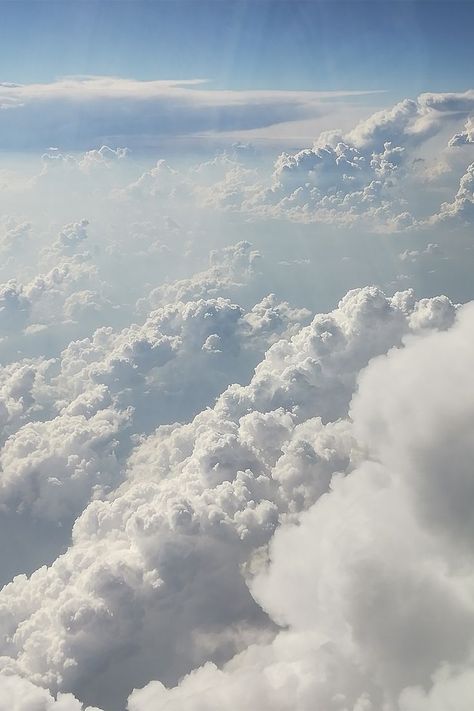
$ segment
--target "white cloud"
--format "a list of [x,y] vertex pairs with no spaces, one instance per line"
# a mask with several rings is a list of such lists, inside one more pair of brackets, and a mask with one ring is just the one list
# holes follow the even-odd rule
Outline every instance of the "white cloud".
[[[86,143],[109,142],[80,156],[52,150],[43,156],[43,169],[26,185],[50,198],[52,187],[62,194],[65,180],[79,199],[90,200],[91,177],[97,186],[92,195],[105,197],[112,211],[122,204],[130,212],[141,213],[144,205],[151,211],[166,211],[175,219],[187,211],[201,215],[219,210],[239,213],[252,219],[283,219],[345,226],[361,226],[372,231],[395,232],[421,228],[434,212],[433,197],[439,194],[438,205],[448,198],[452,185],[443,184],[445,174],[458,168],[450,148],[439,157],[438,144],[453,127],[467,121],[464,131],[455,135],[450,145],[469,142],[469,115],[473,105],[472,92],[453,94],[422,94],[371,114],[350,128],[318,132],[312,147],[298,150],[282,153],[274,162],[273,171],[268,166],[269,149],[256,151],[238,150],[229,145],[223,154],[208,159],[208,150],[202,162],[174,165],[173,151],[167,150],[167,158],[159,157],[155,164],[140,170],[140,160],[131,160],[129,149],[108,147],[132,141],[135,128],[142,138],[146,133],[142,127],[134,127],[135,108],[140,121],[149,120],[156,127],[156,114],[170,114],[169,100],[173,106],[173,122],[168,126],[165,119],[159,123],[169,140],[178,135],[198,136],[223,135],[223,145],[229,144],[223,118],[212,130],[218,112],[229,110],[234,118],[240,110],[254,112],[256,123],[268,124],[282,119],[274,109],[274,102],[280,102],[291,111],[323,110],[330,96],[301,92],[221,92],[194,85],[179,86],[174,83],[132,82],[128,80],[97,78],[73,78],[35,89],[31,95],[33,103],[44,90],[45,100],[78,101],[118,102],[117,116],[131,101],[131,133],[101,132]],[[186,120],[182,127],[178,119],[182,110]],[[204,118],[210,125],[205,129],[200,125]]]
[[363,373],[351,412],[363,459],[344,479],[335,475],[329,492],[293,523],[280,525],[271,541],[267,567],[258,566],[249,583],[254,596],[275,621],[288,628],[278,633],[272,643],[250,646],[221,669],[209,663],[185,677],[176,687],[168,689],[157,680],[131,694],[129,711],[146,711],[164,706],[171,711],[229,710],[248,708],[308,711],[317,708],[359,711],[437,711],[448,707],[469,709],[474,631],[472,616],[474,601],[471,531],[472,445],[469,426],[474,402],[470,375],[474,311],[472,305],[462,310],[457,323],[448,330],[406,340],[406,346],[374,360]]
[[[286,219],[348,226],[362,224],[373,230],[386,231],[402,231],[421,225],[411,211],[426,216],[425,179],[418,171],[417,162],[424,153],[426,144],[444,134],[453,123],[465,118],[473,104],[471,92],[456,95],[421,95],[415,100],[405,99],[394,106],[374,113],[350,130],[323,131],[310,147],[291,153],[282,153],[275,162],[271,173],[258,161],[243,161],[238,155],[225,153],[190,170],[175,169],[163,159],[123,189],[115,191],[115,197],[161,201],[177,207],[184,199],[201,209],[215,209],[235,211],[258,218]],[[432,165],[422,174],[435,173]],[[455,113],[451,108],[455,101],[459,106]]]
[[56,699],[50,694],[48,690],[43,689],[20,677],[13,675],[0,675],[0,711],[100,711],[99,709],[91,707],[84,708],[82,704],[70,694],[59,694]]
[[434,215],[430,222],[433,223],[439,222],[443,223],[447,221],[462,224],[471,224],[474,218],[474,163],[471,163],[462,177],[459,182],[459,188],[452,202],[443,203],[438,214]]
[[75,247],[83,241],[87,239],[88,235],[87,233],[88,221],[84,219],[78,222],[65,225],[63,229],[59,233],[57,241],[53,246],[59,249],[70,250],[75,251]]
[[259,252],[253,249],[251,243],[246,241],[242,241],[236,244],[226,247],[221,250],[213,250],[209,256],[209,267],[202,272],[195,274],[190,278],[176,281],[158,287],[150,292],[147,301],[152,307],[180,301],[184,302],[218,295],[222,297],[233,298],[238,292],[240,287],[248,282],[253,278],[258,277],[258,269],[261,256]]
[[102,393],[99,411],[89,417],[80,414],[70,415],[65,413],[47,422],[31,422],[24,425],[8,438],[0,454],[0,466],[2,473],[0,489],[0,505],[3,510],[11,510],[22,514],[28,509],[34,518],[45,518],[59,523],[74,520],[88,501],[94,488],[97,495],[117,483],[120,471],[114,452],[118,444],[116,437],[119,429],[125,425],[126,417],[104,406]]
[[[363,455],[348,422],[323,423],[318,414],[330,419],[345,417],[358,372],[373,355],[385,352],[411,331],[409,321],[419,306],[410,294],[390,300],[374,288],[349,293],[333,313],[318,317],[289,340],[274,343],[248,387],[231,386],[211,409],[204,410],[189,424],[162,427],[139,444],[129,461],[126,481],[108,500],[93,500],[73,527],[73,545],[49,567],[37,570],[29,580],[19,577],[0,593],[0,603],[7,612],[3,633],[3,667],[54,689],[81,691],[81,697],[99,704],[118,704],[133,684],[140,685],[159,672],[161,680],[174,684],[183,673],[210,658],[221,662],[251,642],[266,640],[274,628],[250,595],[240,568],[244,563],[249,575],[258,558],[258,550],[269,542],[279,523],[312,505],[333,486],[335,472],[346,473],[355,468]],[[65,425],[75,419],[75,437],[94,449],[90,431],[83,436],[76,426],[90,406],[82,399],[63,415]],[[442,320],[415,320],[414,329],[449,326],[455,313],[452,305]],[[56,437],[60,448],[55,457],[68,450],[70,440],[60,429]],[[202,340],[200,321],[190,324],[194,339]],[[160,316],[162,322],[174,319],[175,309],[165,309]],[[107,667],[95,673],[99,659],[108,659]],[[66,492],[68,467],[62,467]],[[90,421],[106,416],[102,409]]]
[[3,227],[3,232],[0,238],[0,249],[8,254],[18,249],[22,249],[29,240],[32,226],[30,222],[25,221],[18,223],[15,221],[7,218],[4,222]]
[[[127,140],[127,145],[153,145],[159,137],[173,137],[269,126],[280,122],[318,115],[332,109],[328,103],[329,99],[352,99],[372,92],[326,92],[262,90],[220,90],[208,88],[205,80],[197,79],[174,81],[141,81],[116,77],[93,76],[89,77],[67,77],[50,83],[36,84],[0,84],[0,125],[5,146],[9,148],[26,149],[59,145],[69,150],[82,148],[107,142],[112,137]],[[27,130],[34,122],[34,131]]]
[[474,143],[474,122],[472,118],[469,118],[465,125],[465,131],[455,134],[449,142],[449,147],[457,147]]

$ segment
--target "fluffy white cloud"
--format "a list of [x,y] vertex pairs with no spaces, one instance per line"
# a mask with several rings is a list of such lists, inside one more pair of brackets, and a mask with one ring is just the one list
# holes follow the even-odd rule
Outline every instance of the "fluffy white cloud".
[[36,686],[27,680],[14,675],[0,675],[0,711],[100,711],[99,709],[91,707],[84,708],[82,704],[70,694],[59,694],[56,699],[46,690]]
[[[163,159],[125,187],[114,192],[116,197],[152,200],[177,207],[184,199],[194,207],[236,211],[258,218],[282,218],[303,222],[316,222],[348,226],[362,224],[372,230],[394,232],[417,226],[419,217],[426,219],[430,214],[424,204],[431,202],[426,195],[426,175],[437,175],[436,156],[432,156],[427,167],[420,173],[418,162],[426,163],[426,143],[449,130],[452,123],[466,118],[473,106],[472,91],[458,94],[421,94],[416,100],[406,99],[389,108],[374,113],[347,132],[333,130],[322,132],[311,147],[290,153],[284,152],[274,162],[273,170],[269,171],[265,161],[243,159],[242,153],[228,152],[190,168],[179,170]],[[468,119],[465,132],[455,135],[450,146],[469,141],[470,124]]]
[[436,243],[430,243],[422,250],[411,250],[407,249],[400,253],[399,257],[402,262],[408,262],[415,263],[420,260],[435,259],[443,256],[442,248]]
[[[24,282],[13,279],[0,285],[0,324],[2,328],[2,337],[0,341],[0,358],[3,363],[12,362],[22,356],[35,358],[39,355],[56,355],[74,336],[79,337],[102,324],[116,321],[118,309],[107,296],[107,287],[101,279],[94,263],[87,255],[75,254],[60,256],[56,248],[47,253],[47,261],[54,266]],[[73,242],[77,237],[68,233]],[[65,251],[75,251],[73,246]]]
[[[248,409],[271,409],[282,406],[292,410],[299,417],[319,415],[326,419],[335,419],[344,414],[353,391],[355,380],[360,370],[372,356],[385,352],[391,345],[398,345],[407,331],[409,319],[417,320],[414,315],[419,307],[416,303],[412,292],[397,294],[391,299],[387,299],[381,291],[373,286],[349,292],[341,301],[337,309],[329,314],[317,315],[311,324],[288,341],[282,340],[269,349],[263,361],[257,366],[255,375],[248,387],[232,386],[219,400],[217,406],[222,408],[223,412],[244,412]],[[447,328],[452,322],[455,311],[453,305],[446,299],[447,311],[436,325]],[[427,310],[437,309],[436,300],[427,300]]]
[[[102,409],[89,417],[78,413],[79,404],[73,403],[69,410],[76,414],[65,413],[46,422],[30,422],[24,425],[8,438],[0,454],[1,481],[0,486],[0,507],[4,510],[8,509],[21,513],[30,510],[33,517],[43,517],[57,522],[74,520],[88,501],[94,487],[97,494],[111,487],[119,478],[119,468],[114,452],[118,444],[115,438],[119,429],[125,425],[125,417],[109,408],[104,408],[101,401]],[[103,393],[99,393],[99,399],[104,399]]]
[[141,309],[160,306],[177,302],[186,302],[203,298],[208,298],[217,296],[231,298],[235,298],[243,285],[247,284],[254,278],[258,276],[259,263],[262,259],[260,254],[248,241],[242,241],[236,244],[226,247],[221,250],[213,250],[209,256],[209,267],[205,270],[196,274],[189,278],[179,280],[159,286],[151,291],[146,299],[142,299],[138,305]]
[[391,711],[435,711],[448,708],[470,708],[474,634],[472,615],[474,605],[471,501],[472,495],[472,440],[469,427],[474,407],[474,395],[469,374],[473,353],[474,308],[469,304],[449,330],[409,338],[404,346],[374,360],[363,373],[351,410],[354,432],[364,453],[361,462],[344,478],[334,476],[330,491],[294,522],[279,526],[270,544],[267,567],[257,567],[249,581],[254,597],[277,623],[285,627],[270,644],[250,646],[221,669],[209,663],[185,677],[178,686],[168,689],[158,680],[131,694],[129,711],[145,711],[160,707],[185,711],[255,708],[303,711],[316,708],[370,711],[381,708]]
[[0,238],[0,248],[3,253],[10,254],[17,249],[22,249],[29,240],[32,226],[30,222],[24,221],[19,223],[11,219],[7,219],[2,226],[3,228]]
[[42,359],[24,359],[2,367],[0,371],[0,419],[2,432],[1,437],[2,444],[7,437],[18,429],[22,424],[46,417],[51,413],[51,406],[53,399],[49,385],[49,371],[53,362]]
[[465,125],[465,130],[459,133],[455,134],[449,142],[449,147],[457,147],[474,143],[474,122],[472,118],[469,118]]
[[468,112],[473,102],[472,93],[457,95],[420,95],[416,101],[406,99],[390,109],[377,112],[345,134],[335,131],[322,133],[313,146],[293,154],[283,153],[276,162],[271,187],[258,189],[255,183],[250,190],[245,188],[245,180],[241,180],[241,207],[274,216],[286,216],[298,220],[350,224],[363,218],[378,226],[397,230],[412,226],[413,219],[405,207],[409,196],[405,194],[401,182],[411,170],[414,151],[440,130],[446,112],[452,111],[453,102],[458,101],[458,113]]
[[[27,185],[30,190],[42,192],[49,200],[55,189],[62,196],[66,184],[77,199],[105,198],[111,211],[119,205],[140,214],[143,204],[152,212],[158,207],[171,213],[174,219],[187,211],[202,214],[217,210],[242,213],[256,219],[268,218],[349,226],[361,225],[374,231],[399,232],[418,227],[434,213],[432,185],[427,185],[426,178],[441,184],[439,205],[449,195],[450,187],[441,182],[453,158],[439,157],[436,145],[452,126],[466,121],[465,128],[452,138],[450,146],[470,143],[470,114],[473,106],[472,91],[456,94],[422,94],[415,99],[405,99],[362,120],[353,129],[322,131],[311,147],[281,154],[270,168],[268,150],[251,151],[230,147],[218,156],[192,164],[176,163],[172,155],[140,170],[141,163],[130,158],[128,149],[103,146],[80,155],[51,151],[43,156],[43,169]],[[261,100],[266,107],[280,101],[298,111],[319,105],[324,98],[305,92],[289,96],[257,93],[256,97],[244,92],[214,92],[173,83],[133,82],[91,78],[82,80],[67,80],[35,89],[31,97],[33,104],[44,90],[49,101],[85,100],[140,103],[146,94],[147,109],[141,113],[143,118],[150,110],[152,96],[166,104],[172,95],[212,119],[214,104],[218,112],[237,106],[253,111]],[[106,135],[122,144],[123,134],[110,132]],[[278,121],[278,114],[272,114],[271,121]],[[10,115],[21,108],[3,113]],[[179,134],[179,124],[172,127]],[[28,94],[28,86],[20,89]],[[257,120],[263,115],[259,108]]]
[[465,173],[461,178],[459,184],[459,188],[452,202],[443,203],[439,213],[433,217],[432,222],[439,222],[452,221],[458,223],[471,224],[474,218],[474,163],[470,163]]
[[[40,568],[29,579],[19,576],[0,593],[0,604],[3,608],[2,667],[55,690],[76,691],[82,699],[103,705],[120,704],[132,685],[140,686],[157,674],[164,683],[174,683],[186,672],[208,659],[223,662],[238,650],[268,638],[274,627],[250,594],[244,578],[258,570],[258,556],[283,521],[295,518],[334,486],[340,475],[352,471],[364,457],[348,421],[322,422],[346,416],[358,372],[371,357],[401,344],[405,334],[450,326],[456,312],[451,305],[439,319],[415,318],[420,306],[409,292],[389,299],[374,288],[349,293],[334,312],[317,318],[293,337],[273,344],[248,387],[231,386],[211,409],[204,410],[189,424],[162,427],[139,444],[129,460],[126,482],[107,500],[92,501],[73,527],[73,545],[49,567]],[[61,417],[82,419],[87,404],[82,400]],[[176,308],[160,311],[160,323],[174,324]],[[199,321],[186,326],[199,342],[205,337]],[[57,457],[70,446],[68,437],[59,431]],[[63,465],[64,488],[68,488],[69,469]],[[108,659],[106,666],[97,666],[100,659]],[[422,307],[430,313],[430,301]],[[104,416],[102,410],[90,420]]]
[[84,219],[78,222],[66,225],[60,232],[56,243],[54,243],[53,248],[57,248],[58,250],[75,251],[76,246],[88,238],[88,234],[87,233],[88,221]]
[[[271,295],[247,311],[223,297],[201,299],[207,293],[237,292],[253,279],[259,255],[245,242],[211,254],[209,269],[192,279],[170,283],[149,297],[168,304],[151,312],[142,323],[119,330],[108,327],[97,329],[90,338],[73,340],[56,358],[23,359],[0,370],[0,404],[3,448],[0,452],[0,504],[4,517],[0,525],[8,532],[24,527],[23,542],[42,536],[46,540],[30,552],[18,546],[8,566],[4,558],[5,582],[24,565],[28,572],[48,560],[68,542],[73,522],[90,500],[103,498],[122,482],[125,459],[137,433],[148,432],[161,422],[187,419],[209,403],[235,378],[246,378],[269,344],[297,330],[310,319],[307,309],[295,309]],[[68,264],[43,277],[20,289],[16,297],[25,297],[25,318],[37,312],[46,296],[45,312],[53,323],[49,329],[26,327],[24,336],[14,335],[18,325],[18,307],[12,322],[11,350],[19,343],[51,334],[53,328],[65,329],[53,320],[56,311],[94,324],[94,314],[87,316],[86,308],[95,309],[98,302],[90,290],[63,292],[69,278]],[[82,232],[83,224],[68,226],[65,232]],[[197,296],[195,301],[179,301],[180,296]]]

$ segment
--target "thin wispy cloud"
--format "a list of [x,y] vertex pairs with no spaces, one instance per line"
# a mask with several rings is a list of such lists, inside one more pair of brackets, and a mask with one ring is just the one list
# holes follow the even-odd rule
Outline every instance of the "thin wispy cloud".
[[115,138],[139,144],[158,137],[172,138],[210,133],[251,130],[290,121],[329,114],[334,110],[334,101],[347,102],[380,94],[380,92],[352,91],[317,92],[284,90],[255,90],[245,91],[210,89],[208,80],[194,79],[183,81],[139,81],[115,77],[67,77],[50,83],[21,85],[4,83],[0,86],[0,125],[3,137],[2,144],[4,149],[15,150],[39,148],[59,142],[63,148],[79,150]]

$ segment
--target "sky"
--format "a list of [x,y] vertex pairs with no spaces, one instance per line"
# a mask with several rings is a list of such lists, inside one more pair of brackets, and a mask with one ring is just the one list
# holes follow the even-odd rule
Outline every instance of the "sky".
[[244,2],[181,0],[172,1],[74,0],[15,0],[2,3],[2,17],[0,61],[4,80],[19,82],[51,81],[59,75],[102,74],[142,79],[174,79],[207,78],[214,88],[330,90],[383,90],[396,95],[426,91],[460,91],[469,84],[474,52],[470,36],[474,7],[472,2],[441,2],[434,0],[384,2],[380,0],[347,2],[310,0],[306,2],[261,0]]
[[474,121],[473,42],[474,2],[383,0],[370,2],[91,0],[0,2],[0,711],[472,711],[474,704],[474,491],[472,422],[474,417]]

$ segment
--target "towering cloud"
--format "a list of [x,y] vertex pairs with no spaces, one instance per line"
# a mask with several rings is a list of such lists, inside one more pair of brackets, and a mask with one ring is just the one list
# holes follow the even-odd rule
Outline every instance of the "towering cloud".
[[[289,525],[323,496],[322,502],[339,500],[339,478],[357,468],[364,457],[364,439],[357,443],[350,420],[345,420],[358,373],[373,356],[401,345],[406,334],[450,327],[456,309],[446,300],[446,310],[439,312],[437,299],[418,304],[409,292],[390,299],[374,288],[349,293],[333,313],[319,316],[289,340],[276,342],[270,349],[247,387],[230,386],[213,408],[204,411],[188,424],[162,427],[138,445],[128,461],[126,480],[112,496],[91,502],[74,526],[72,546],[49,567],[38,569],[28,580],[20,576],[2,590],[0,601],[6,614],[3,630],[2,668],[55,690],[74,691],[89,703],[120,705],[132,686],[138,686],[157,674],[162,682],[173,685],[187,671],[209,659],[222,662],[251,642],[260,644],[275,633],[276,625],[292,623],[284,611],[267,602],[262,580],[268,580],[269,595],[282,595],[292,610],[292,592],[260,570],[265,548],[277,530],[270,552],[280,543]],[[301,555],[318,556],[318,547],[301,545]],[[309,596],[310,582],[298,573],[295,577]],[[420,318],[420,312],[443,314],[436,318]],[[298,615],[303,615],[303,607],[297,603]],[[291,566],[302,559],[294,555]]]
[[286,710],[323,708],[369,710],[382,708],[404,711],[468,708],[473,699],[471,691],[473,630],[472,547],[470,542],[472,482],[472,441],[468,424],[473,416],[474,400],[469,373],[472,353],[473,306],[462,309],[456,324],[446,331],[408,338],[406,345],[372,361],[363,372],[351,408],[352,430],[364,455],[346,478],[334,473],[331,489],[296,520],[281,524],[270,543],[267,566],[251,576],[249,586],[255,599],[283,629],[270,644],[251,646],[220,670],[209,663],[185,677],[177,687],[168,690],[157,681],[132,694],[128,707],[132,711],[160,708],[189,710],[258,708]]

